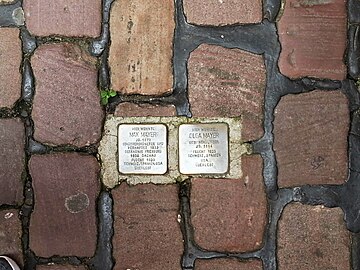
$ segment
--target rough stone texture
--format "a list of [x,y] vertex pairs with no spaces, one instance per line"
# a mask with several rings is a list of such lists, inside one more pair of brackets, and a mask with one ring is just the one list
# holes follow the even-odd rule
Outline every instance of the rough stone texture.
[[242,141],[246,141],[261,138],[263,132],[262,124],[263,120],[263,109],[266,79],[266,74],[263,57],[236,49],[228,49],[217,46],[207,45],[202,45],[193,52],[192,52],[188,63],[189,83],[188,87],[191,112],[196,117],[229,117],[243,115]]
[[116,90],[126,94],[160,95],[172,91],[173,78],[172,73],[172,53],[174,29],[175,25],[174,20],[174,1],[164,0],[116,0],[113,4],[111,11],[110,28],[112,42],[110,47],[109,62],[111,70],[111,77],[112,87]]
[[298,204],[290,204],[285,209],[279,222],[278,241],[278,256],[279,270],[313,270],[315,265],[317,270],[339,269],[344,270],[350,269],[350,235],[344,224],[342,211],[338,208],[331,209],[320,206],[309,206]]
[[[237,178],[241,176],[241,155],[251,152],[247,144],[241,144],[241,118],[198,118],[176,117],[132,117],[134,118],[108,116],[105,122],[104,129],[104,134],[100,143],[99,150],[99,156],[102,163],[101,174],[101,178],[105,186],[112,188],[123,181],[127,181],[131,185],[142,183],[147,183],[166,184],[173,183],[187,179],[189,176],[180,174],[178,168],[178,128],[180,124],[224,122],[228,124],[229,128],[229,136],[231,140],[229,151],[230,159],[230,169],[228,173],[224,175],[218,175],[217,178]],[[118,170],[118,126],[123,123],[159,123],[167,125],[168,137],[168,172],[163,175],[152,175],[120,174]],[[211,175],[207,177],[215,177]]]
[[284,12],[278,24],[278,29],[282,50],[279,61],[280,72],[291,78],[296,78],[308,76],[312,77],[336,79],[340,80],[345,79],[346,73],[346,68],[343,61],[346,45],[347,15],[346,5],[347,0],[287,0]]
[[214,259],[210,260],[196,260],[195,265],[195,270],[210,270],[208,269],[215,270],[262,270],[262,263],[260,260],[240,261],[233,259]]
[[223,0],[213,1],[191,0],[184,0],[184,9],[186,17],[188,22],[201,25],[221,25],[241,23],[243,24],[250,23],[257,23],[262,21],[262,0]]
[[100,35],[101,31],[101,26],[102,14],[101,16],[102,0],[59,0],[50,2],[47,0],[24,0],[23,5],[26,20],[27,28],[33,35],[40,36],[48,36],[52,35],[69,36],[82,37],[80,36],[96,37]]
[[192,180],[191,201],[192,222],[195,232],[195,242],[205,249],[233,252],[248,251],[260,248],[263,234],[265,228],[267,208],[266,197],[262,180],[262,160],[260,156],[243,156],[242,161],[243,178],[237,180],[221,179],[196,179]]
[[0,190],[1,194],[0,199],[0,204],[10,204],[8,205],[20,204],[23,198],[23,192],[22,173],[24,172],[25,154],[24,148],[25,136],[24,126],[20,119],[0,119]]
[[95,203],[99,188],[98,176],[99,166],[96,160],[93,156],[86,156],[75,153],[67,153],[65,154],[54,154],[38,156],[32,156],[30,160],[29,167],[30,173],[32,177],[36,203],[31,219],[30,228],[30,247],[38,256],[49,257],[53,255],[68,256],[84,256],[89,257],[93,256],[95,250],[97,233],[96,222],[96,210]]
[[117,107],[114,114],[115,116],[128,117],[132,117],[153,116],[159,116],[157,117],[166,116],[176,116],[176,110],[174,106],[161,106],[146,104],[138,104],[127,102],[126,103],[122,103],[118,106]]
[[22,55],[21,42],[19,35],[19,29],[13,28],[0,28],[0,107],[12,107],[15,102],[20,98],[21,94],[21,79],[20,68]]
[[85,53],[82,49],[75,45],[67,43],[55,44],[43,45],[38,48],[31,60],[36,82],[36,90],[35,94],[32,114],[35,126],[34,139],[44,143],[58,145],[67,144],[79,147],[99,142],[101,135],[103,112],[100,102],[99,92],[97,88],[97,71],[95,66],[96,60]]
[[280,187],[309,184],[341,184],[346,180],[347,174],[347,137],[349,125],[349,114],[347,97],[338,91],[331,92],[317,91],[296,95],[289,95],[282,97],[278,105],[275,110],[274,133],[274,149],[276,153],[278,172],[278,183]]
[[64,265],[41,265],[36,267],[36,270],[86,270],[88,269],[84,266],[80,266]]
[[181,257],[183,250],[182,236],[179,225],[177,221],[178,215],[178,190],[176,185],[154,185],[150,184],[133,186],[129,186],[124,183],[118,188],[113,191],[114,205],[114,220],[113,255],[115,259],[115,265],[114,270],[133,269],[149,270],[158,269],[179,270]]
[[18,211],[14,210],[4,210],[0,212],[0,245],[1,255],[8,256],[18,263],[21,267],[23,264],[23,257],[22,252],[21,237],[22,233],[21,224],[20,220],[18,216],[19,215]]
[[15,2],[15,0],[0,0],[0,4],[6,4]]

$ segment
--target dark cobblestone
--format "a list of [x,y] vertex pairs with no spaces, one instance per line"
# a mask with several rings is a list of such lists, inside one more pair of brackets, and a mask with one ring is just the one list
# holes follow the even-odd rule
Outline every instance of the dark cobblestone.
[[1,147],[0,156],[0,189],[2,194],[0,198],[0,204],[16,205],[21,203],[23,199],[23,180],[22,176],[25,171],[25,155],[24,148],[25,146],[24,141],[25,137],[24,126],[20,119],[0,119],[0,149]]
[[63,256],[69,256],[90,257],[94,255],[96,244],[96,226],[95,203],[98,191],[99,184],[98,179],[99,167],[95,158],[91,156],[86,156],[75,153],[67,153],[65,154],[56,154],[37,156],[33,156],[30,161],[29,168],[31,176],[33,180],[34,193],[36,201],[30,224],[30,246],[36,255],[43,257],[50,257],[54,255]]

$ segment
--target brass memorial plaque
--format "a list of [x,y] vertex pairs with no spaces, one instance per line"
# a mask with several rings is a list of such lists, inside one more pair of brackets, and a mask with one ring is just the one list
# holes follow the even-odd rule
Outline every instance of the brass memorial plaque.
[[163,124],[120,124],[118,128],[118,144],[119,172],[123,174],[165,174],[167,171],[167,127]]
[[212,174],[224,174],[228,172],[229,166],[228,125],[225,123],[205,123],[203,124],[181,124],[179,127],[179,169],[180,173],[189,175],[198,174],[203,174],[207,175]]

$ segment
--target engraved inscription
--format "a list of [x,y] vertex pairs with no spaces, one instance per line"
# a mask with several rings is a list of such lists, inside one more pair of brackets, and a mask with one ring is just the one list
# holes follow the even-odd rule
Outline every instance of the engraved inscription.
[[167,130],[165,125],[161,124],[120,124],[118,130],[119,165],[119,172],[125,174],[165,174],[167,170]]
[[229,163],[228,150],[228,125],[224,123],[213,123],[211,124],[182,124],[179,128],[179,169],[181,174],[225,174],[228,170]]

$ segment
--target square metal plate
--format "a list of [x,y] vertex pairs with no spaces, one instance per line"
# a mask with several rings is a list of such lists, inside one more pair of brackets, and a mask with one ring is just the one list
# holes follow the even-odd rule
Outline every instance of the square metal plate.
[[123,174],[165,174],[167,171],[167,127],[163,124],[120,124],[118,128],[118,144],[119,172]]
[[203,174],[207,175],[212,174],[224,174],[228,172],[229,166],[228,125],[225,123],[207,123],[205,124],[183,124],[179,126],[179,167],[180,173],[189,175],[196,174]]

